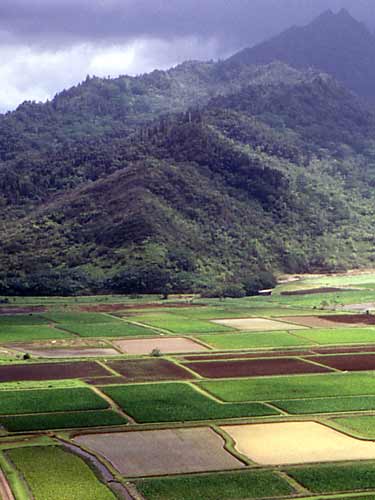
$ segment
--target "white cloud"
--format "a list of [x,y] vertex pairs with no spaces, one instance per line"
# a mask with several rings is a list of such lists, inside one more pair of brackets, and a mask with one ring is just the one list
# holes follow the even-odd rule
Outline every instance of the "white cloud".
[[4,112],[14,108],[25,100],[43,101],[54,96],[57,92],[76,84],[84,79],[87,74],[106,77],[107,76],[115,77],[121,74],[135,75],[151,71],[156,68],[161,69],[166,69],[178,63],[190,58],[208,59],[215,58],[219,53],[218,44],[213,40],[202,40],[192,37],[167,42],[162,40],[150,40],[142,39],[124,44],[110,45],[101,45],[90,43],[80,44],[61,50],[55,50],[13,45],[0,45],[0,58],[2,62],[0,66],[0,110]]

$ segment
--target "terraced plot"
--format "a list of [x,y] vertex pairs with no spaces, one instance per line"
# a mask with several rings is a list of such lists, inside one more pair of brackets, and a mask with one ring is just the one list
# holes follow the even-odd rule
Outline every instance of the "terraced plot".
[[333,374],[299,375],[278,377],[269,377],[248,379],[209,381],[196,382],[196,384],[216,397],[224,401],[232,402],[255,401],[261,401],[286,400],[334,397],[338,394],[342,397],[346,396],[375,395],[375,389],[374,378],[372,374],[356,373],[344,374],[346,373],[335,373]]
[[141,315],[136,315],[131,318],[135,321],[163,330],[178,334],[187,334],[231,331],[232,328],[222,325],[216,324],[212,322],[187,317],[180,315],[169,313],[148,313]]
[[221,427],[234,439],[236,448],[242,453],[258,464],[265,465],[273,465],[328,462],[329,461],[342,461],[375,459],[375,442],[368,442],[353,438],[318,423],[312,422],[287,422],[279,423],[253,424]]
[[0,396],[1,400],[0,411],[0,415],[25,414],[51,412],[60,412],[78,410],[85,410],[104,409],[109,407],[108,403],[89,388],[76,388],[43,389],[23,390],[1,391]]
[[127,354],[138,355],[149,354],[156,349],[165,354],[174,353],[204,352],[209,350],[208,348],[197,342],[191,339],[179,337],[164,338],[160,337],[145,339],[117,340],[113,343],[123,352]]
[[137,360],[111,361],[107,362],[108,366],[121,375],[126,378],[127,381],[137,382],[148,381],[173,380],[194,379],[194,375],[182,367],[164,359],[141,359]]
[[221,498],[228,500],[243,500],[265,498],[271,498],[285,496],[294,493],[293,488],[283,479],[279,476],[271,472],[249,472],[242,471],[226,473],[162,479],[150,479],[136,482],[137,488],[148,500],[196,500],[199,498],[206,500],[217,500]]
[[287,317],[281,319],[284,321],[280,321],[269,319],[252,317],[250,318],[228,319],[210,320],[214,323],[239,330],[246,331],[257,331],[290,330],[294,330],[303,329],[302,323],[300,324],[293,324],[292,320],[290,323]]
[[254,360],[226,361],[207,361],[186,363],[185,366],[194,371],[205,378],[226,378],[245,377],[275,375],[285,375],[307,373],[322,373],[330,371],[329,369],[315,364],[305,362],[295,358],[278,358],[274,359],[260,359]]
[[336,397],[312,399],[308,399],[273,401],[272,404],[291,414],[309,414],[330,413],[345,412],[364,411],[375,410],[375,396],[357,396],[355,397]]
[[99,480],[91,469],[83,460],[59,447],[33,447],[12,449],[7,451],[7,455],[24,477],[35,500],[115,500],[115,495],[103,484]]
[[223,404],[198,392],[192,385],[185,383],[160,383],[158,384],[138,384],[134,385],[102,387],[102,391],[113,399],[122,408],[139,423],[170,422],[196,421],[218,419],[257,416],[279,415],[275,409],[259,403]]
[[83,435],[75,438],[76,442],[102,455],[122,474],[133,477],[195,472],[215,470],[236,469],[244,467],[242,463],[224,449],[224,442],[222,438],[208,427],[190,429],[186,428],[163,430]]
[[[366,463],[335,465],[326,464],[320,466],[316,466],[288,468],[287,473],[301,484],[314,493],[330,493],[371,490],[375,488],[375,462]],[[368,498],[374,498],[373,495]]]
[[305,330],[302,332],[298,332],[298,336],[307,340],[314,344],[325,345],[355,344],[375,344],[375,328],[345,328],[337,327],[339,328],[323,329],[317,329]]
[[35,340],[52,339],[68,339],[74,336],[73,334],[44,324],[38,325],[8,325],[0,326],[0,343],[11,342],[26,342]]
[[87,324],[85,323],[61,323],[59,326],[65,330],[85,338],[96,338],[100,337],[107,338],[123,337],[142,336],[154,336],[158,333],[152,329],[118,320],[117,319],[116,323],[112,322]]
[[326,356],[314,357],[313,360],[317,362],[333,368],[345,371],[366,371],[375,370],[375,354],[356,354],[354,355],[348,355]]
[[0,365],[0,382],[4,382],[28,380],[59,380],[92,377],[109,376],[112,374],[94,361],[86,362],[47,363],[29,364]]
[[26,352],[33,356],[34,356],[52,359],[59,358],[92,357],[104,357],[117,356],[121,353],[112,348],[88,348],[90,347],[82,348],[33,348],[31,344],[26,347],[24,345],[18,349],[22,352]]
[[205,335],[199,335],[198,339],[216,349],[224,350],[247,349],[252,349],[300,347],[313,345],[314,341],[307,338],[299,333],[298,336],[290,334],[286,332],[271,332],[267,333],[245,333],[227,334]]
[[0,425],[4,426],[9,432],[18,432],[35,431],[59,429],[76,428],[84,428],[106,426],[115,426],[127,424],[127,419],[119,414],[108,410],[100,411],[77,411],[73,412],[53,413],[26,415],[21,415],[4,417],[0,417]]

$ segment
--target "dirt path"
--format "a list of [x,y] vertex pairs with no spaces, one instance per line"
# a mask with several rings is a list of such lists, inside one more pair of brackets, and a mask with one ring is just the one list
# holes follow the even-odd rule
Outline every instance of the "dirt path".
[[11,490],[8,482],[4,474],[0,468],[0,498],[3,500],[15,500],[15,498]]

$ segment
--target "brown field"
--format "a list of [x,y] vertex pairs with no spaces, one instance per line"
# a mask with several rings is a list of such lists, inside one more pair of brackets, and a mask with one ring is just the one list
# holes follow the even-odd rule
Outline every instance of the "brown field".
[[235,440],[237,450],[255,462],[262,465],[280,465],[352,460],[366,460],[375,458],[375,442],[362,441],[348,436],[326,426],[313,422],[288,422],[286,423],[274,423],[228,426],[221,427]]
[[95,357],[100,356],[107,357],[114,356],[118,356],[121,354],[113,348],[38,348],[27,348],[27,350],[23,349],[16,349],[23,352],[27,352],[32,355],[41,357],[50,358],[58,358],[81,357]]
[[211,320],[211,322],[244,331],[268,331],[302,329],[303,326],[288,323],[288,319],[286,317],[278,318],[280,320],[274,320],[262,318],[257,318],[253,318],[231,319]]
[[91,385],[98,386],[112,385],[125,384],[128,382],[124,377],[118,376],[110,376],[108,377],[101,377],[87,378],[83,379],[84,381],[85,382]]
[[167,380],[174,380],[193,379],[195,376],[183,368],[165,359],[151,358],[153,359],[126,360],[112,361],[107,362],[107,365],[129,381],[136,382]]
[[0,365],[0,382],[6,382],[28,380],[56,380],[71,379],[87,377],[111,376],[111,373],[95,362],[73,362],[69,363],[55,363],[33,364],[11,365]]
[[0,316],[5,315],[29,314],[36,313],[42,313],[47,311],[47,308],[43,306],[31,306],[25,307],[11,306],[7,306],[5,307],[0,307]]
[[308,363],[298,359],[290,358],[281,358],[277,359],[266,359],[252,360],[230,361],[194,362],[186,364],[187,367],[204,377],[211,378],[229,378],[276,375],[286,375],[310,373],[322,373],[330,371],[329,369],[316,365]]
[[280,319],[291,322],[304,327],[321,328],[334,328],[340,326],[346,326],[350,327],[357,326],[366,326],[375,324],[375,316],[367,315],[350,315],[345,314],[341,315],[330,315],[308,316],[286,316]]
[[347,347],[321,348],[317,348],[319,349],[314,348],[314,353],[323,354],[331,354],[360,353],[362,352],[367,353],[365,352],[375,353],[375,345],[365,345],[363,346]]
[[201,428],[185,429],[175,429],[84,435],[75,438],[76,442],[102,455],[123,475],[131,477],[185,473],[242,468],[243,464],[235,458],[224,449],[224,442],[222,438],[209,428]]
[[366,326],[371,325],[375,325],[375,315],[367,314],[344,314],[346,315],[319,316],[319,318],[328,320],[332,322],[341,324],[350,325]]
[[346,371],[368,371],[375,370],[375,354],[355,354],[353,355],[348,355],[326,356],[314,357],[313,360],[317,362],[336,369]]
[[[273,358],[297,356],[310,356],[314,354],[315,350],[306,350],[304,351],[300,350],[296,351],[292,350],[284,351],[272,351],[260,351],[248,353],[241,353],[243,352],[235,353],[227,353],[207,355],[192,355],[182,356],[181,359],[189,361],[201,361],[222,360],[245,359],[268,358],[273,359]],[[375,353],[375,346],[374,351]]]
[[179,353],[202,352],[208,351],[209,349],[202,345],[190,339],[173,337],[169,338],[164,338],[156,337],[158,338],[144,339],[135,339],[114,341],[114,344],[127,354],[138,355],[150,354],[154,349],[158,349],[162,353]]

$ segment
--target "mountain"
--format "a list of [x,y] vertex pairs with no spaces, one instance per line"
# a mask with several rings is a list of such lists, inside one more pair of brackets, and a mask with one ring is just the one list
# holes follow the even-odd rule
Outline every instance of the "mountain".
[[369,99],[373,102],[375,98],[375,36],[368,30],[364,24],[357,21],[343,8],[335,15],[330,9],[324,13],[307,26],[301,27],[293,27],[273,38],[252,48],[245,49],[229,59],[229,63],[234,62],[247,64],[268,64],[274,61],[281,61],[296,68],[315,68],[332,75],[345,86],[364,98]]
[[330,76],[313,70],[301,71],[281,63],[259,66],[223,62],[215,63],[186,63],[166,72],[159,71],[136,78],[122,77],[114,80],[91,78],[44,104],[26,103],[0,119],[0,203],[1,209],[0,289],[3,294],[66,294],[97,291],[142,292],[213,290],[224,285],[234,293],[244,293],[272,283],[272,273],[283,270],[297,272],[369,265],[373,257],[374,230],[373,213],[375,177],[375,116],[362,107],[358,99]]

